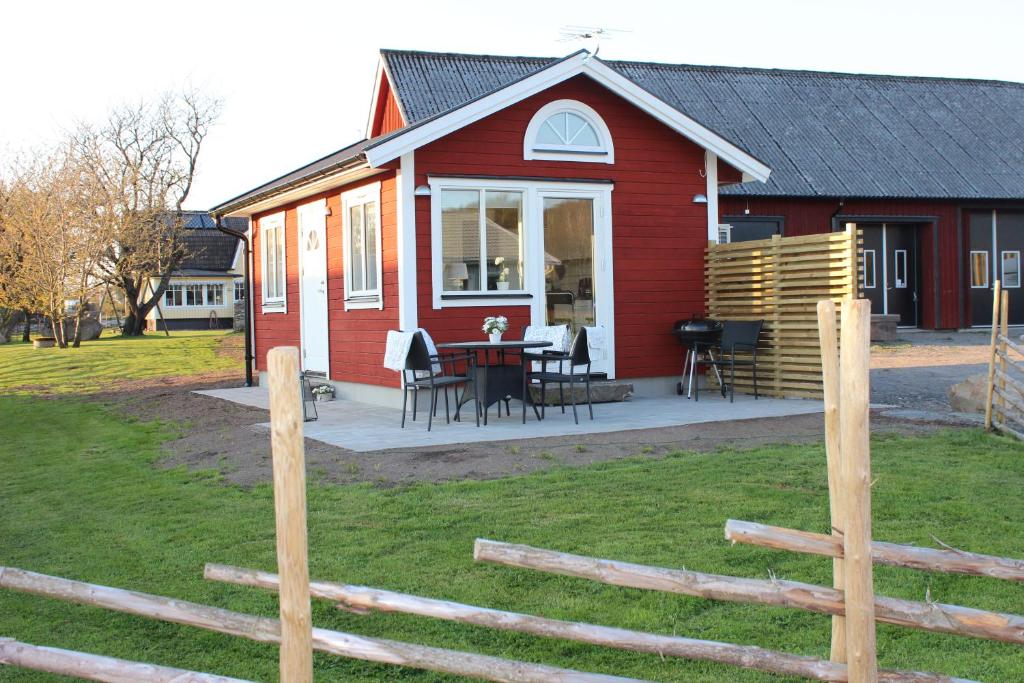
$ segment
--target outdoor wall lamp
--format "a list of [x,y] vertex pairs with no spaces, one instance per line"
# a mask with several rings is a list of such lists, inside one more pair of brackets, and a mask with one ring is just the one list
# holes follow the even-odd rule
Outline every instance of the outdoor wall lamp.
[[696,194],[693,198],[693,203],[698,204],[707,204],[709,199],[703,194]]
[[420,185],[415,188],[414,192],[414,196],[431,196],[431,188],[427,185]]

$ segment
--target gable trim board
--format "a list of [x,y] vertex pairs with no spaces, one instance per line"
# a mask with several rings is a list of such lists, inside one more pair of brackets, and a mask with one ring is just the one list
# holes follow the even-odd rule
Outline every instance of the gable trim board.
[[438,139],[577,75],[585,75],[706,150],[714,152],[717,156],[743,173],[744,181],[767,181],[771,171],[765,164],[719,135],[643,89],[585,51],[579,51],[532,74],[447,112],[406,127],[376,142],[371,142],[364,150],[370,166],[377,167]]

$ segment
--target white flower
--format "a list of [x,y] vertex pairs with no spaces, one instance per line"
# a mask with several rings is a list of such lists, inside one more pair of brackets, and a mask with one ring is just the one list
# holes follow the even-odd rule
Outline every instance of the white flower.
[[497,256],[494,260],[494,265],[499,266],[503,264],[505,260],[505,258],[501,256]]

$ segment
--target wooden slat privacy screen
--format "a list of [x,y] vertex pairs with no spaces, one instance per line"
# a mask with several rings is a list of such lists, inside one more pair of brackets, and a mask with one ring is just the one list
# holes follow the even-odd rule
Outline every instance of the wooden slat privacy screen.
[[[838,305],[844,299],[857,298],[861,263],[861,236],[849,231],[793,237],[774,236],[770,239],[708,246],[706,255],[707,309],[709,317],[720,320],[765,320],[758,353],[758,393],[773,396],[822,398],[821,357],[817,327],[816,303],[829,298]],[[750,372],[737,370],[737,390],[753,392]]]

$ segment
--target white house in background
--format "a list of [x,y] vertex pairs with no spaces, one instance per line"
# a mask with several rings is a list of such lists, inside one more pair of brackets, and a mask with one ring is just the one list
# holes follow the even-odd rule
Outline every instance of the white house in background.
[[[172,278],[157,307],[153,308],[147,315],[147,330],[216,329],[228,329],[232,327],[236,301],[245,299],[243,247],[238,239],[217,230],[213,219],[205,212],[184,212],[188,254]],[[244,232],[249,228],[247,219],[228,218],[224,220],[225,226]],[[145,296],[150,296],[160,282],[154,277]]]

